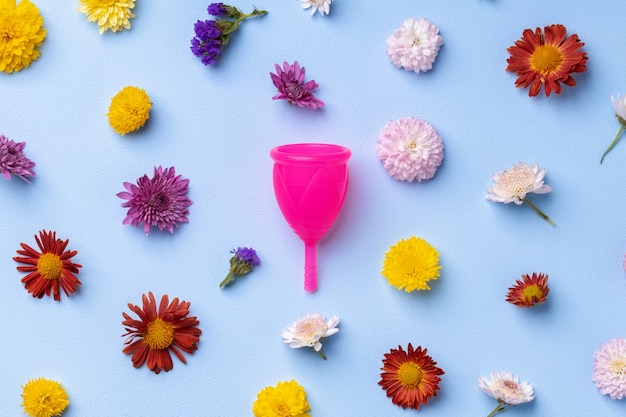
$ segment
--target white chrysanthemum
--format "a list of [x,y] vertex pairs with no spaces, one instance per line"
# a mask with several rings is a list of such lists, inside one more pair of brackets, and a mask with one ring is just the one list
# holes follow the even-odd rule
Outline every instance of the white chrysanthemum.
[[330,10],[330,5],[333,0],[302,0],[302,8],[305,9],[311,8],[311,15],[315,14],[316,10],[321,15],[329,14]]
[[442,139],[433,126],[419,118],[411,117],[405,117],[388,123],[380,134],[376,148],[379,158],[390,175],[397,180],[404,180],[409,182],[426,180],[433,177],[437,169],[441,164],[444,156]]
[[516,405],[534,400],[533,386],[526,382],[519,383],[518,377],[509,372],[500,373],[493,371],[491,373],[491,380],[488,380],[487,377],[481,376],[478,381],[478,387],[492,397],[509,405]]
[[602,345],[599,350],[594,353],[594,368],[592,380],[599,389],[602,394],[609,395],[611,399],[623,399],[626,395],[626,338],[617,338],[609,341]]
[[386,40],[387,52],[394,65],[399,68],[401,67],[408,71],[414,71],[416,74],[420,72],[425,72],[431,69],[440,48],[443,43],[443,39],[439,34],[439,28],[428,20],[424,18],[417,19],[413,18],[409,18]]
[[324,317],[317,313],[312,313],[303,317],[292,325],[281,332],[281,336],[284,340],[284,343],[289,343],[290,348],[295,348],[308,347],[313,348],[316,352],[320,352],[322,345],[321,340],[338,332],[339,330],[337,327],[340,321],[338,317],[334,316],[327,322]]
[[551,187],[544,184],[543,180],[546,172],[545,168],[540,170],[537,164],[530,166],[525,163],[520,162],[507,170],[495,174],[492,178],[495,183],[495,185],[488,188],[488,192],[487,199],[494,202],[501,202],[506,204],[513,202],[520,206],[528,193],[544,194],[552,191]]
[[612,95],[611,97],[611,101],[617,117],[620,119],[620,124],[622,124],[626,123],[626,96],[620,96],[619,94],[616,100]]

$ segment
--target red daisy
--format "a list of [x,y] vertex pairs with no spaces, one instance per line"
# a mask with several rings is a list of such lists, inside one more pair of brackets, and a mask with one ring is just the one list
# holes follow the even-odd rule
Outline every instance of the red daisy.
[[391,399],[393,403],[404,408],[409,407],[417,410],[420,404],[426,404],[431,397],[436,396],[441,378],[437,375],[443,375],[444,371],[436,366],[436,362],[427,354],[427,349],[422,349],[419,345],[415,351],[410,343],[406,352],[400,345],[397,349],[391,349],[390,353],[385,354],[381,376],[379,383]]
[[132,360],[134,367],[138,368],[147,361],[148,368],[158,374],[161,370],[170,371],[173,367],[170,351],[174,353],[182,362],[187,363],[182,352],[192,354],[197,348],[201,331],[197,326],[199,322],[196,317],[188,317],[190,302],[180,301],[175,297],[170,304],[167,295],[163,295],[157,310],[157,305],[153,294],[149,291],[148,296],[142,295],[143,308],[129,303],[128,307],[138,316],[139,320],[132,319],[127,313],[122,313],[125,319],[122,323],[127,331],[123,336],[128,336],[123,353],[132,354]]
[[13,258],[16,262],[27,264],[27,266],[18,266],[17,271],[29,273],[21,281],[29,293],[38,298],[43,298],[44,294],[48,297],[52,293],[55,301],[60,301],[60,288],[68,297],[82,284],[74,274],[78,274],[82,265],[74,263],[69,259],[75,256],[78,252],[65,250],[69,241],[68,238],[64,241],[56,238],[56,232],[47,232],[43,229],[35,239],[41,253],[32,248],[24,243],[20,243],[22,250],[16,250],[19,255]]
[[562,92],[560,82],[573,87],[577,82],[571,77],[571,73],[586,72],[587,53],[579,50],[584,46],[576,34],[566,37],[566,27],[557,23],[544,27],[543,31],[537,27],[534,32],[530,29],[524,30],[522,38],[506,50],[512,55],[507,60],[507,71],[515,72],[519,76],[515,83],[516,87],[530,87],[529,96],[537,96],[543,86],[547,97],[553,91],[558,94]]
[[510,287],[506,298],[506,301],[520,307],[529,308],[541,303],[545,302],[549,292],[548,281],[548,275],[541,273],[537,274],[533,272],[532,277],[526,274],[522,274],[522,281],[516,279],[516,283],[514,286]]

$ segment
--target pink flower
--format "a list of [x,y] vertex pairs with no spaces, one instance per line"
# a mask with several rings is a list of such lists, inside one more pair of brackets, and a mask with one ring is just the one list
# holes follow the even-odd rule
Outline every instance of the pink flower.
[[324,102],[316,98],[312,92],[318,88],[318,84],[313,80],[304,83],[305,72],[305,68],[299,65],[298,61],[295,61],[293,66],[284,61],[282,69],[278,64],[275,64],[276,74],[270,72],[271,78],[279,93],[271,98],[275,100],[283,99],[288,101],[291,104],[296,104],[301,107],[308,107],[312,109],[320,108],[324,106]]
[[611,399],[622,399],[626,394],[626,338],[615,338],[603,344],[598,351],[594,352],[594,360],[592,381],[596,384],[602,394],[609,395]]
[[12,174],[20,178],[28,183],[31,183],[24,177],[31,177],[36,175],[32,168],[36,165],[24,155],[23,150],[26,145],[25,142],[21,142],[17,143],[9,139],[3,135],[0,135],[0,173],[5,179],[10,180]]
[[413,71],[417,74],[431,70],[434,62],[443,43],[443,39],[439,34],[439,28],[428,20],[424,18],[417,19],[413,18],[409,18],[404,21],[402,26],[400,27],[387,39],[386,46],[387,53],[395,66],[399,68],[403,68],[407,71]]

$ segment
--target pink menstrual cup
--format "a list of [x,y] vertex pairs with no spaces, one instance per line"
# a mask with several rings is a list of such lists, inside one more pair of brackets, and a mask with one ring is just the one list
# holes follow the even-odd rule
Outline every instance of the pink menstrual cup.
[[316,252],[317,243],[332,226],[340,211],[344,201],[348,184],[348,169],[347,162],[352,152],[347,148],[338,145],[317,143],[303,143],[279,146],[271,150],[270,155],[274,161],[273,182],[276,199],[283,215],[289,225],[305,244],[305,275],[304,288],[311,293],[317,289]]

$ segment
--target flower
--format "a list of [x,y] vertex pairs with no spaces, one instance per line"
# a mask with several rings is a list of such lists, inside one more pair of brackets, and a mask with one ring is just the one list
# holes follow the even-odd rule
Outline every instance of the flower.
[[321,341],[325,338],[330,336],[340,331],[337,327],[340,321],[338,317],[334,316],[328,321],[318,313],[313,313],[301,318],[289,327],[282,331],[280,335],[284,339],[284,343],[288,343],[290,348],[295,348],[308,347],[314,350],[325,360],[328,358],[321,352],[322,345]]
[[80,7],[78,8],[78,12],[83,13],[87,15],[87,20],[91,22],[97,22],[99,29],[99,34],[102,35],[106,29],[116,32],[131,28],[130,20],[136,16],[131,12],[135,5],[135,0],[79,0]]
[[400,240],[393,246],[389,250],[385,255],[382,272],[390,284],[400,290],[403,289],[407,292],[411,292],[415,290],[431,290],[427,283],[429,280],[436,280],[440,275],[439,254],[437,250],[422,238],[411,236],[410,238]]
[[138,321],[123,311],[124,322],[122,322],[127,332],[122,337],[128,336],[122,353],[132,354],[132,361],[135,368],[141,367],[147,360],[147,367],[157,374],[162,370],[169,372],[173,367],[170,351],[184,363],[187,361],[181,352],[192,354],[197,348],[201,331],[198,327],[199,323],[197,317],[188,317],[189,313],[190,302],[180,301],[175,297],[170,304],[168,295],[163,295],[157,309],[157,305],[153,294],[149,291],[148,296],[142,295],[143,306],[128,304],[129,309],[138,316]]
[[191,50],[194,55],[201,58],[203,64],[208,65],[213,65],[215,64],[223,49],[230,40],[230,35],[238,29],[241,22],[247,18],[265,15],[268,12],[264,10],[259,10],[255,7],[251,13],[247,14],[242,13],[238,8],[220,3],[213,3],[209,5],[207,10],[210,15],[223,17],[213,20],[197,21],[194,26],[195,37],[191,39]]
[[612,95],[611,100],[614,110],[616,114],[615,115],[618,120],[620,127],[617,134],[612,142],[601,157],[600,164],[602,164],[604,157],[611,151],[618,141],[622,134],[626,128],[626,96],[619,97],[619,94],[616,100]]
[[625,253],[624,258],[622,264],[624,271],[626,271],[626,255]]
[[443,39],[439,34],[439,27],[423,17],[419,19],[410,18],[405,20],[401,26],[386,40],[386,50],[393,64],[399,68],[403,68],[407,71],[413,71],[417,74],[431,70],[434,62],[443,43]]
[[534,32],[530,29],[524,30],[521,39],[516,41],[514,45],[506,49],[511,55],[507,60],[508,65],[506,71],[515,72],[518,77],[515,83],[516,87],[530,87],[529,96],[537,96],[543,86],[547,98],[553,90],[557,94],[561,94],[561,87],[560,82],[573,87],[576,83],[570,74],[586,72],[587,53],[579,50],[584,46],[576,33],[566,38],[566,27],[558,24],[543,27],[543,31],[538,26]]
[[324,102],[318,99],[313,95],[313,91],[318,88],[318,84],[313,80],[304,83],[305,72],[305,68],[300,66],[297,60],[292,66],[285,61],[282,68],[277,64],[275,64],[276,74],[270,72],[271,78],[279,93],[271,98],[278,101],[280,99],[287,100],[289,104],[296,104],[301,107],[307,107],[314,109],[324,107]]
[[23,400],[21,405],[25,413],[32,417],[47,417],[60,416],[69,404],[69,397],[64,388],[58,382],[44,378],[37,378],[28,380],[26,385],[22,386],[23,391],[21,396]]
[[149,118],[149,114],[152,104],[146,91],[138,87],[130,86],[126,86],[113,97],[107,115],[111,126],[118,134],[123,135],[135,131],[142,127]]
[[43,19],[37,7],[28,0],[21,0],[18,4],[16,0],[0,0],[0,71],[11,73],[22,70],[39,58],[40,53],[38,49],[46,37],[46,31],[43,27]]
[[315,14],[316,10],[321,15],[329,14],[330,10],[330,6],[333,0],[302,0],[302,8],[305,9],[311,8],[311,15]]
[[494,202],[500,202],[507,204],[512,202],[518,205],[525,203],[531,207],[535,212],[552,225],[556,225],[526,197],[528,193],[544,194],[552,191],[551,187],[544,184],[545,168],[539,170],[538,165],[530,166],[525,163],[519,162],[507,170],[497,173],[492,176],[495,186],[488,187],[488,192],[487,199]]
[[269,386],[260,391],[257,395],[257,398],[253,404],[252,411],[255,417],[310,417],[309,411],[311,410],[310,406],[306,398],[306,393],[303,387],[294,380],[278,382],[276,386]]
[[532,277],[526,274],[522,274],[522,281],[516,279],[516,284],[510,288],[506,298],[506,301],[517,306],[525,308],[529,308],[546,301],[547,296],[549,292],[548,281],[548,275],[541,273],[537,274],[533,272]]
[[221,288],[232,283],[236,277],[245,276],[253,270],[253,267],[260,264],[260,260],[254,249],[245,247],[238,247],[237,250],[231,250],[230,252],[235,254],[230,259],[230,269],[225,279],[220,283],[219,287]]
[[487,417],[490,417],[504,410],[506,406],[516,405],[532,401],[534,397],[532,385],[526,382],[519,383],[518,377],[509,372],[498,373],[492,370],[490,380],[483,376],[479,377],[478,383],[478,387],[483,391],[498,401],[497,405]]
[[137,185],[128,182],[124,182],[125,191],[117,194],[118,198],[129,200],[120,205],[129,209],[123,223],[137,227],[143,223],[143,230],[147,236],[151,226],[156,226],[162,231],[167,229],[170,233],[174,233],[174,226],[178,227],[178,223],[188,222],[187,216],[189,212],[187,208],[193,203],[186,195],[188,188],[189,180],[184,178],[180,175],[176,176],[174,167],[164,169],[160,166],[154,168],[154,175],[150,179],[145,173],[143,177],[137,179]]
[[56,232],[43,230],[39,232],[39,237],[34,236],[41,253],[24,243],[19,244],[23,250],[16,250],[19,255],[13,258],[16,262],[28,265],[16,267],[18,271],[29,273],[21,280],[27,291],[37,298],[43,298],[44,294],[48,297],[52,291],[54,301],[60,301],[60,288],[69,297],[71,293],[74,293],[81,283],[74,274],[78,274],[82,266],[69,260],[79,252],[75,250],[65,251],[69,240],[56,239]]
[[36,175],[32,168],[36,165],[24,155],[23,150],[27,144],[24,142],[17,143],[9,139],[3,135],[0,135],[0,172],[5,179],[10,180],[12,174],[29,183],[31,182],[26,177],[31,177]]
[[603,395],[608,394],[611,399],[623,399],[626,395],[626,338],[616,338],[610,340],[602,345],[599,350],[594,353],[594,358],[593,375],[592,380]]
[[410,342],[406,351],[400,346],[396,349],[392,349],[384,355],[381,379],[378,383],[395,404],[404,408],[409,407],[416,410],[422,404],[427,404],[430,398],[436,396],[439,389],[440,375],[444,374],[443,370],[436,366],[436,362],[427,354],[427,350],[419,346],[414,350]]
[[405,117],[388,123],[379,136],[376,148],[379,157],[390,176],[397,180],[403,180],[409,182],[427,180],[434,176],[444,157],[443,144],[442,139],[433,126],[419,118],[411,117]]

